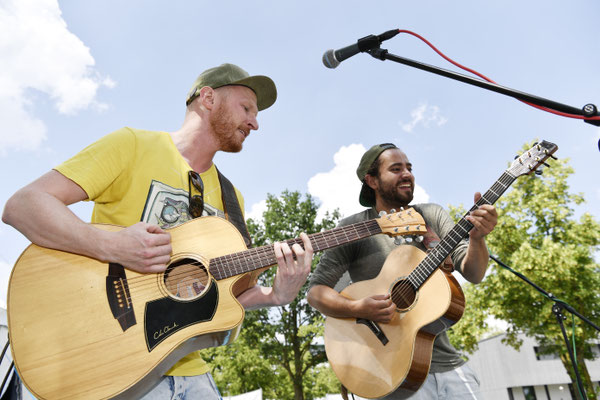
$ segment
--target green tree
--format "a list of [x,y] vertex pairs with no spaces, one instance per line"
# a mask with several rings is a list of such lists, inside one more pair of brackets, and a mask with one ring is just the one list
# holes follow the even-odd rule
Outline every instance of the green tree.
[[[569,304],[596,324],[600,321],[600,297],[597,292],[600,285],[600,268],[593,258],[600,243],[600,225],[590,214],[583,214],[576,220],[574,206],[584,202],[583,195],[570,193],[567,181],[573,170],[568,164],[568,160],[551,161],[551,168],[546,168],[541,176],[530,175],[518,178],[511,189],[496,204],[499,218],[497,227],[487,238],[489,250],[505,263],[553,295]],[[463,318],[450,332],[452,343],[468,352],[474,351],[481,334],[488,329],[487,321],[492,317],[506,322],[508,326],[505,342],[516,349],[522,344],[516,335],[521,332],[536,339],[545,352],[559,355],[572,380],[576,382],[560,328],[552,309],[554,302],[544,298],[540,293],[509,271],[491,262],[488,276],[478,285],[465,285],[467,305]],[[590,399],[596,397],[583,359],[594,359],[590,347],[590,339],[598,337],[598,332],[575,317],[573,331],[569,317],[566,327],[576,344],[578,365]],[[451,206],[451,213],[456,218],[464,215],[464,209]],[[524,150],[532,146],[525,145]]]
[[[210,363],[217,386],[225,393],[232,395],[262,388],[264,398],[304,400],[320,397],[338,390],[339,384],[328,365],[323,345],[316,340],[322,338],[324,318],[306,302],[306,283],[297,298],[287,306],[247,312],[243,327],[239,338],[230,345],[204,351],[204,356]],[[267,208],[261,221],[247,220],[248,227],[256,247],[299,237],[301,232],[311,234],[334,228],[339,217],[339,213],[326,214],[322,221],[317,221],[318,206],[309,194],[303,201],[299,192],[284,191],[279,198],[268,194]],[[259,277],[259,284],[270,286],[276,271],[274,266]],[[316,254],[312,264],[314,269],[320,255]]]

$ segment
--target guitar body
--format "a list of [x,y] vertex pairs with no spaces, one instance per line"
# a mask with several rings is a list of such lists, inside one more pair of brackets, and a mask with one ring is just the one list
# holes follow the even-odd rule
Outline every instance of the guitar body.
[[[366,398],[380,398],[397,389],[408,397],[418,390],[426,378],[429,370],[434,339],[437,335],[450,327],[460,319],[464,310],[464,296],[458,283],[451,274],[437,269],[419,289],[414,302],[406,309],[399,311],[393,321],[387,324],[381,323],[374,327],[354,318],[339,318],[327,317],[325,325],[325,346],[328,359],[336,375],[349,391]],[[377,294],[390,293],[393,286],[400,279],[409,275],[418,264],[425,258],[425,253],[413,246],[399,246],[388,256],[380,273],[376,278],[351,284],[340,293],[348,298],[357,299]],[[382,334],[377,335],[377,329],[381,330]]]
[[[137,398],[147,392],[175,362],[195,350],[228,343],[237,337],[245,312],[234,296],[247,288],[249,280],[242,275],[217,281],[209,275],[204,281],[207,287],[190,298],[178,297],[173,288],[189,289],[183,276],[171,272],[172,279],[165,279],[165,274],[141,274],[128,270],[121,271],[127,282],[125,287],[120,278],[108,279],[109,270],[120,271],[122,267],[77,255],[30,245],[19,258],[11,275],[8,294],[8,320],[11,348],[18,372],[28,389],[39,399],[76,399]],[[230,223],[218,217],[202,217],[188,222],[170,230],[173,248],[172,262],[186,263],[191,260],[208,268],[208,259],[246,249],[242,237]],[[117,230],[122,228],[109,225],[98,225],[100,229]],[[118,310],[131,310],[123,315]]]

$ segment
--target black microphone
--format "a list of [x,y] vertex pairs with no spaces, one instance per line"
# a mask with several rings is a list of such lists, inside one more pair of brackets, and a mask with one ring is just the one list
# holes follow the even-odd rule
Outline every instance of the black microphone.
[[358,40],[356,44],[344,47],[338,50],[329,49],[323,55],[322,60],[324,65],[328,68],[335,68],[343,61],[361,52],[365,52],[373,49],[379,47],[382,42],[393,37],[399,33],[398,29],[387,31],[379,35],[368,35]]

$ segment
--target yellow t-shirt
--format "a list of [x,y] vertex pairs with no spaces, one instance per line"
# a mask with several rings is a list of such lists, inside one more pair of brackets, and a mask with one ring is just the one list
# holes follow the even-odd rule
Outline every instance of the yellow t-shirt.
[[[125,127],[109,134],[84,149],[72,158],[55,168],[59,172],[79,185],[88,194],[88,199],[95,202],[91,222],[129,226],[141,221],[158,225],[162,228],[171,228],[191,219],[188,210],[188,172],[192,169],[178,151],[168,133],[140,130]],[[214,163],[208,170],[200,174],[204,185],[204,199],[205,203],[203,215],[214,215],[225,218],[219,181]],[[183,376],[193,376],[208,372],[208,367],[198,351],[188,355],[179,361],[168,371],[166,375]],[[241,209],[244,209],[243,199],[239,191],[235,189]]]

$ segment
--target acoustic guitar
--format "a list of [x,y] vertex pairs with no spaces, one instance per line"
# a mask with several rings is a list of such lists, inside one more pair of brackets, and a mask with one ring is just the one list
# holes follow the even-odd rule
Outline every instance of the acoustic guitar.
[[[426,378],[430,367],[434,338],[456,323],[462,316],[465,304],[464,296],[459,284],[452,275],[438,268],[474,226],[463,217],[443,239],[427,254],[412,246],[399,246],[389,254],[378,276],[373,279],[351,284],[340,293],[344,296],[353,299],[361,299],[372,295],[388,293],[396,306],[397,316],[389,323],[378,323],[364,319],[326,317],[324,338],[326,353],[331,367],[341,382],[349,391],[366,398],[380,398],[397,390],[397,395],[407,397],[418,390]],[[532,172],[557,150],[557,145],[543,140],[516,159],[494,184],[470,210],[474,210],[482,204],[493,204],[518,177]]]
[[[169,230],[172,238],[172,258],[165,273],[143,274],[124,269],[121,265],[101,262],[88,257],[31,245],[20,256],[11,274],[8,293],[8,320],[11,349],[19,375],[28,389],[39,399],[137,399],[149,390],[175,362],[195,350],[227,344],[236,338],[244,318],[244,310],[235,297],[253,284],[260,273],[277,263],[272,245],[246,249],[243,238],[232,224],[218,217],[201,217]],[[376,219],[309,235],[314,251],[320,251],[381,233],[393,236],[421,234],[427,230],[419,214],[410,209]],[[111,225],[96,225],[101,229],[115,231],[123,228]],[[302,244],[301,239],[291,239],[288,244]]]

